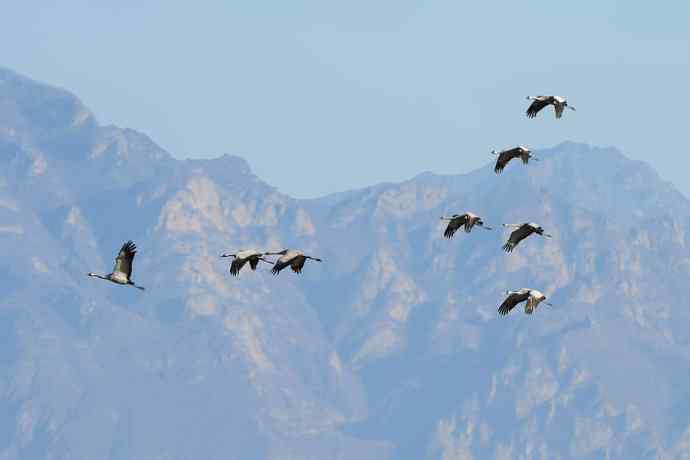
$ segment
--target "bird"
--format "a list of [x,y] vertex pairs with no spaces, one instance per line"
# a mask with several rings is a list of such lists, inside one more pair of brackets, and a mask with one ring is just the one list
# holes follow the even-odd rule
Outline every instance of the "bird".
[[309,256],[306,255],[301,251],[289,249],[285,249],[278,252],[268,252],[264,255],[281,255],[281,257],[277,259],[272,270],[273,275],[278,275],[280,271],[289,266],[294,272],[300,274],[307,259],[322,263],[322,259]]
[[134,283],[131,278],[132,270],[132,265],[136,252],[136,246],[133,241],[129,240],[123,244],[116,258],[112,273],[106,275],[89,272],[88,276],[104,279],[120,285],[130,285],[136,287],[137,289],[144,290],[145,288]]
[[494,170],[496,174],[501,173],[507,164],[514,158],[521,158],[523,163],[527,165],[530,158],[534,161],[539,161],[538,159],[533,157],[530,150],[522,146],[518,146],[513,148],[504,150],[497,152],[493,149],[491,153],[498,156]]
[[253,272],[257,267],[260,260],[269,264],[273,264],[274,263],[262,257],[265,254],[254,249],[249,249],[240,251],[234,254],[223,253],[220,257],[232,257],[233,259],[229,270],[231,275],[238,276],[239,272],[248,261]]
[[547,238],[552,238],[552,235],[545,233],[543,228],[537,224],[532,222],[517,224],[503,224],[504,227],[515,228],[511,233],[507,242],[503,246],[504,250],[509,253],[524,239],[534,233]]
[[528,96],[527,99],[533,101],[528,108],[526,112],[528,118],[535,118],[538,112],[548,105],[553,105],[556,118],[560,119],[566,107],[573,111],[577,110],[573,106],[569,105],[566,99],[560,96]]
[[459,228],[464,227],[465,232],[469,233],[475,225],[476,225],[487,230],[492,230],[492,228],[485,225],[482,219],[478,216],[470,212],[465,213],[460,215],[454,214],[450,217],[441,216],[441,220],[445,220],[449,222],[444,232],[444,237],[451,239]]
[[522,302],[527,301],[525,305],[525,314],[532,314],[541,302],[543,302],[547,305],[553,307],[552,303],[545,302],[546,296],[538,290],[523,288],[515,291],[506,291],[507,297],[500,306],[498,310],[499,314],[503,316],[508,314],[516,305]]

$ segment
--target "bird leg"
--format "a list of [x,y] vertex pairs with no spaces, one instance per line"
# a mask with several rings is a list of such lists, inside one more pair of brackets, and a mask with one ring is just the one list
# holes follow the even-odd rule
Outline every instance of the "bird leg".
[[258,260],[265,262],[269,264],[274,265],[275,263],[275,262],[265,259],[261,257],[259,257]]
[[523,225],[521,224],[502,224],[504,227],[517,228],[521,227]]
[[223,253],[225,254],[220,255],[220,257],[234,257],[232,258],[236,257],[236,254],[227,254]]

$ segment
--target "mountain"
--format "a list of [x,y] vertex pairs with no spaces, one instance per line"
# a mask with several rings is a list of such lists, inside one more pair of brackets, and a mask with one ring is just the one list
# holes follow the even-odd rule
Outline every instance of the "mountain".
[[[500,177],[488,166],[464,175],[445,176],[426,173],[399,184],[383,184],[312,200],[294,200],[257,178],[243,159],[227,155],[213,160],[176,160],[142,133],[100,124],[75,96],[0,69],[0,459],[144,459],[385,459],[690,458],[690,340],[688,336],[690,285],[690,202],[645,164],[629,160],[617,151],[567,142],[537,153],[542,162],[509,165]],[[323,258],[324,263],[307,265],[301,277],[287,271],[274,278],[266,268],[231,278],[220,252],[249,247],[273,249],[294,247]],[[87,271],[109,272],[116,250],[128,238],[138,243],[134,280],[148,288],[144,293],[86,277]],[[525,286],[543,290],[554,304],[527,316],[517,309],[504,319],[496,313],[505,291]],[[540,222],[554,239],[528,238],[510,256],[501,251],[501,223],[530,221]],[[495,231],[475,231],[444,240],[439,215],[466,210],[478,212]]]

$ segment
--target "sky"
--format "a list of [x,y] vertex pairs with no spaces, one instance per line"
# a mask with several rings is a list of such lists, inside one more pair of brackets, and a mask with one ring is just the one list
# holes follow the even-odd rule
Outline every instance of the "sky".
[[[628,156],[648,162],[689,197],[687,138],[690,70],[690,3],[674,1],[506,1],[460,2],[456,0],[292,0],[288,2],[83,0],[26,0],[5,4],[0,19],[0,65],[74,93],[93,111],[100,122],[142,130],[177,158],[208,158],[227,153],[246,157],[256,175],[294,197],[308,198],[385,181],[402,181],[423,172],[464,173],[490,162],[489,151],[521,144],[537,149],[569,140],[619,148]],[[524,115],[527,94],[563,94],[577,110],[556,121],[550,112],[530,121]]]

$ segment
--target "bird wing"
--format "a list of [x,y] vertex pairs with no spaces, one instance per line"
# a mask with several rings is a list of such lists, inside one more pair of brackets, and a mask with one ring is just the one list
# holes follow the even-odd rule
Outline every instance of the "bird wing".
[[465,222],[464,227],[465,233],[469,233],[475,224],[479,222],[481,219],[477,216],[470,217],[468,217]]
[[563,104],[559,104],[558,103],[554,104],[554,109],[556,118],[561,118],[565,107]]
[[236,257],[231,264],[230,268],[230,272],[233,276],[237,276],[242,268],[246,263],[247,259]]
[[132,267],[133,260],[136,253],[136,246],[133,241],[129,240],[123,244],[115,260],[114,268],[113,269],[113,273],[118,272],[124,273],[128,279],[131,277]]
[[506,165],[514,158],[519,155],[519,148],[512,148],[514,149],[505,150],[500,153],[496,162],[494,170],[497,174],[498,173],[502,172]]
[[521,149],[519,153],[519,155],[521,159],[524,164],[528,164],[530,156],[529,153],[531,153],[527,150]]
[[511,252],[519,243],[521,241],[530,235],[536,230],[528,224],[523,224],[511,233],[508,240],[502,248],[507,252]]
[[280,257],[275,263],[271,271],[275,275],[276,275],[282,270],[291,264],[291,259],[292,261],[293,257],[285,255],[285,256]]
[[500,315],[504,316],[508,314],[517,304],[526,300],[529,296],[529,292],[524,292],[520,291],[509,295],[500,306],[498,311]]
[[259,262],[260,256],[257,255],[249,259],[250,265],[251,270],[255,271],[257,267]]
[[537,113],[552,102],[550,97],[543,96],[539,96],[533,101],[528,108],[526,112],[528,118],[532,118],[536,117]]
[[301,273],[302,269],[304,266],[306,260],[306,256],[300,255],[292,259],[291,264],[290,263],[292,270],[296,273]]
[[527,301],[525,305],[525,313],[528,314],[532,314],[536,309],[539,303],[541,302],[542,298],[534,295],[529,295]]
[[448,238],[452,238],[459,228],[466,224],[468,218],[467,214],[463,214],[450,220],[444,232],[444,237]]

